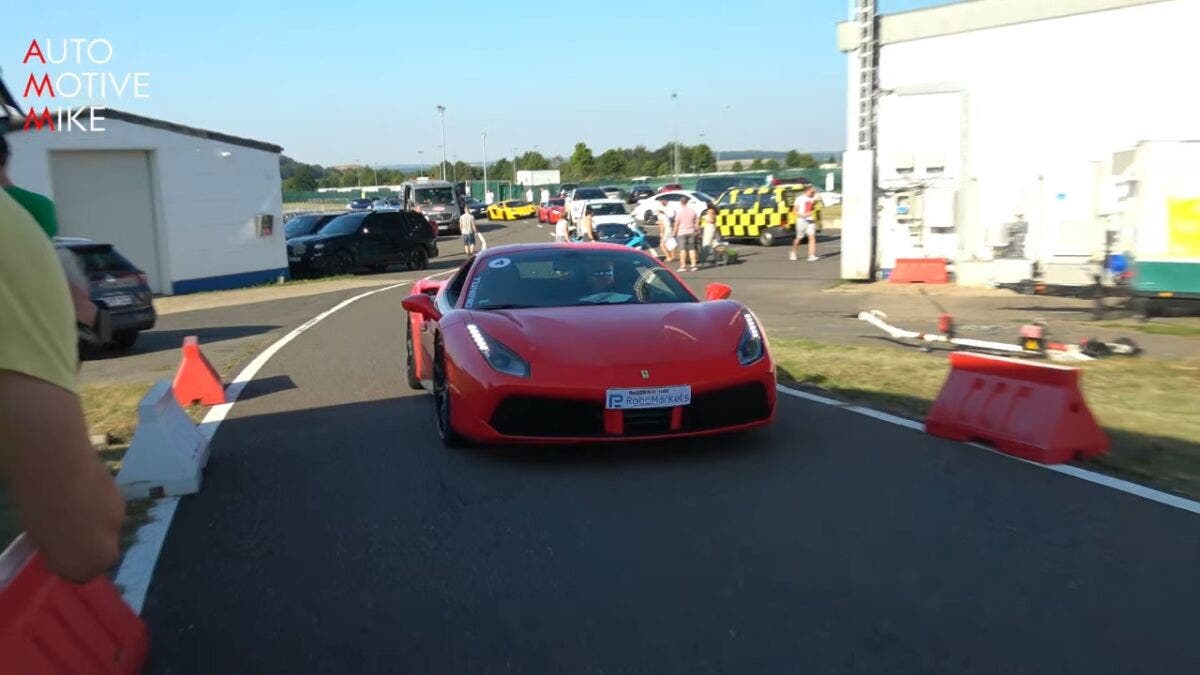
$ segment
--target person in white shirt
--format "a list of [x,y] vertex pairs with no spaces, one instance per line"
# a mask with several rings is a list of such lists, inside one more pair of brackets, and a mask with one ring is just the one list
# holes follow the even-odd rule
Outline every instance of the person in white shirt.
[[532,188],[528,188],[525,192],[525,198],[527,202],[532,203],[533,201],[533,192]]
[[549,189],[542,187],[540,191],[540,203],[544,204],[547,203],[550,197]]
[[569,233],[569,223],[565,216],[560,216],[555,224],[555,233],[554,237],[556,242],[565,243],[570,242]]
[[475,218],[469,211],[465,211],[459,218],[459,226],[463,241],[466,256],[470,256],[474,254],[475,250],[477,232]]
[[666,199],[660,199],[650,213],[655,214],[659,227],[660,248],[664,259],[669,262],[674,260],[674,249],[668,247],[667,243],[673,237],[672,226],[673,214]]
[[807,239],[808,256],[807,260],[811,262],[819,260],[816,251],[816,244],[815,221],[813,210],[815,202],[815,189],[811,186],[796,200],[794,209],[797,217],[795,226],[796,232],[789,256],[789,260],[797,260],[797,253],[802,235]]

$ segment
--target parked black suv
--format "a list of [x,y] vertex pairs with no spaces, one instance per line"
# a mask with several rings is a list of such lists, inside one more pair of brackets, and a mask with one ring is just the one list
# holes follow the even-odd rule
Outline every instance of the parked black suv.
[[435,229],[426,218],[417,212],[396,211],[355,212],[342,215],[330,221],[315,235],[295,238],[287,242],[290,274],[295,278],[311,275],[342,275],[363,267],[379,272],[394,264],[404,264],[412,270],[426,269],[429,259],[438,255]]
[[[96,243],[87,239],[58,237],[54,240],[56,248],[70,251],[88,282],[91,299],[106,316],[105,333],[112,332],[105,345],[85,344],[92,349],[105,346],[126,349],[132,347],[141,331],[153,328],[157,319],[152,300],[152,292],[148,284],[148,276],[113,248],[112,244]],[[86,339],[81,336],[81,343],[89,343],[95,336],[90,334]]]
[[645,184],[637,184],[632,186],[627,196],[627,202],[631,204],[635,204],[644,199],[654,196],[655,192],[653,188]]

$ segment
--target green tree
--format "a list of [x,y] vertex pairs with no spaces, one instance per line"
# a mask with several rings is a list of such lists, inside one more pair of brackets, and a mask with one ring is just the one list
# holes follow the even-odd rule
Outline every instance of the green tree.
[[696,166],[696,170],[701,172],[714,170],[716,166],[715,156],[710,147],[706,144],[701,144],[690,148],[690,165]]
[[763,169],[763,160],[760,158],[754,158],[750,166],[750,170],[759,170]]
[[800,168],[816,168],[819,164],[812,154],[805,153],[798,156],[798,162],[796,166]]
[[732,163],[731,170],[734,172],[740,172],[744,170],[743,163],[739,160]]
[[528,151],[518,158],[519,170],[546,170],[551,168],[550,161],[538,152],[534,151]]
[[595,161],[595,168],[597,175],[605,177],[617,177],[626,175],[627,161],[625,155],[620,149],[609,149],[602,153]]
[[502,158],[491,165],[488,170],[489,180],[511,180],[514,178],[512,162],[506,158]]
[[763,164],[763,168],[770,170],[780,170],[780,163],[775,158],[770,158]]
[[568,164],[570,173],[573,178],[584,178],[594,175],[594,157],[590,148],[583,142],[579,142],[574,145],[574,150]]
[[785,165],[789,168],[796,168],[800,167],[800,154],[798,151],[793,149],[788,151],[785,158]]

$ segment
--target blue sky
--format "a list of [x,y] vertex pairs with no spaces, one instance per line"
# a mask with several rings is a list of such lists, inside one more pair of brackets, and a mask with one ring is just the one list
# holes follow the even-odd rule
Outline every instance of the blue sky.
[[[683,143],[706,142],[718,149],[841,149],[845,141],[845,58],[835,47],[835,24],[847,17],[849,0],[746,0],[735,5],[717,0],[678,2],[574,2],[462,0],[455,2],[237,2],[172,3],[135,1],[116,3],[25,3],[0,25],[0,69],[12,93],[20,98],[30,74],[97,71],[123,77],[126,72],[149,72],[148,99],[112,98],[97,103],[149,116],[278,143],[295,159],[322,164],[436,162],[441,141],[436,106],[445,104],[447,157],[478,162],[481,154],[480,130],[488,129],[488,160],[537,147],[544,155],[567,154],[580,139],[597,151],[616,146],[660,146],[672,137],[674,113],[669,94],[678,91],[678,128]],[[52,66],[20,63],[34,37],[61,52],[63,38],[106,38],[115,51],[110,63]],[[946,0],[880,0],[884,13],[942,4]]]

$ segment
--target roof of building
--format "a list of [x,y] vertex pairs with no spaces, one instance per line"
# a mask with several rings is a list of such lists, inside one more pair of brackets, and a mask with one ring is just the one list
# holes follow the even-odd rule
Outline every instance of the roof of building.
[[[104,107],[102,115],[106,120],[119,120],[138,125],[150,127],[219,142],[276,153],[281,153],[284,149],[278,145],[262,141],[240,137],[224,133],[143,116],[112,108]],[[25,120],[23,115],[11,114],[0,116],[0,120],[7,121],[10,131],[23,129]]]
[[[1024,23],[1124,8],[1140,5],[1181,0],[1055,0],[1051,3],[1044,0],[965,0],[949,4],[879,16],[878,40],[881,46],[889,44]],[[852,20],[838,24],[837,33],[838,47],[844,53],[859,47],[859,28]]]

